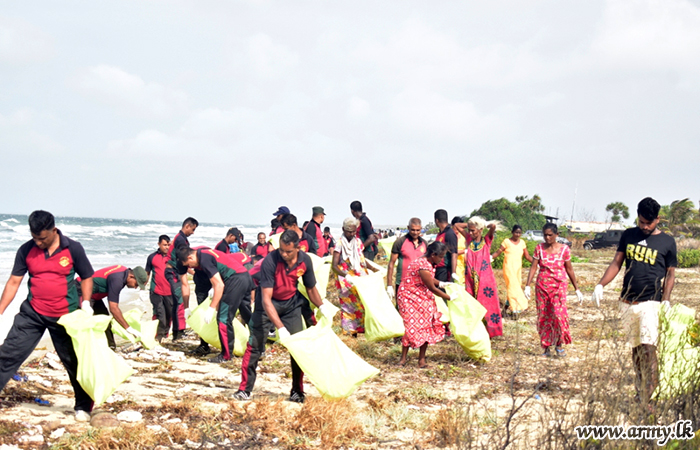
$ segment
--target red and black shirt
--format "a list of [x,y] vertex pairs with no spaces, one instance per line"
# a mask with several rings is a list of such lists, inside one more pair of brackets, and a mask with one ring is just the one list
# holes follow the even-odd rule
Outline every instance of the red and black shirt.
[[[372,224],[369,218],[363,213],[359,220],[360,221],[360,225],[357,230],[357,235],[364,245],[365,241],[372,235],[375,234]],[[377,251],[377,246],[375,241],[366,249],[375,252]]]
[[226,239],[223,239],[216,245],[215,250],[225,253],[231,253],[229,244],[224,240]]
[[272,299],[279,301],[286,301],[296,296],[299,277],[303,283],[307,290],[316,286],[316,280],[311,259],[305,252],[299,250],[296,263],[290,268],[280,254],[279,250],[275,250],[264,259],[260,267],[260,286],[263,288],[273,288]]
[[312,253],[316,254],[317,250],[316,246],[314,242],[314,237],[302,230],[302,235],[299,242],[299,249],[303,251],[308,253]]
[[317,248],[316,252],[315,252],[317,256],[322,257],[328,255],[329,252],[326,240],[324,239],[323,232],[320,225],[312,219],[308,224],[305,230],[308,234],[312,236],[315,244]]
[[447,247],[447,252],[443,261],[442,261],[435,267],[447,267],[447,271],[453,272],[456,268],[451,267],[451,255],[458,252],[458,242],[457,237],[454,231],[450,225],[447,225],[445,229],[439,233],[436,237],[436,241],[444,243]]
[[91,278],[94,272],[81,244],[64,236],[57,230],[60,241],[58,249],[51,255],[45,250],[38,247],[33,240],[28,241],[18,249],[11,275],[23,277],[28,271],[29,275],[28,286],[29,290],[28,299],[36,312],[47,317],[60,317],[79,308],[79,300],[80,296],[74,280],[76,273],[84,278]]
[[226,253],[216,250],[202,248],[196,250],[197,254],[198,266],[196,269],[201,271],[210,279],[219,273],[224,282],[235,274],[246,273],[248,270],[245,265],[251,263],[250,257],[244,253],[240,252],[236,253]]
[[171,242],[168,249],[168,265],[172,268],[176,269],[178,275],[182,275],[187,273],[187,268],[178,260],[177,255],[177,251],[180,247],[185,246],[189,247],[189,242],[187,237],[180,230],[175,237]]
[[270,244],[267,242],[263,244],[256,243],[251,250],[251,256],[254,262],[256,262],[264,258],[269,254],[270,250]]
[[92,300],[100,300],[107,296],[108,302],[118,303],[121,290],[126,286],[127,279],[129,272],[129,268],[122,265],[114,265],[96,271],[93,276],[93,289]]
[[148,256],[145,268],[146,272],[151,274],[150,292],[164,296],[172,295],[170,285],[165,277],[166,264],[168,260],[168,255],[158,250]]
[[416,241],[411,240],[407,234],[398,238],[394,243],[390,253],[398,255],[397,262],[395,284],[399,285],[402,279],[403,267],[407,268],[410,263],[424,255],[427,250],[427,244],[423,238],[419,236]]

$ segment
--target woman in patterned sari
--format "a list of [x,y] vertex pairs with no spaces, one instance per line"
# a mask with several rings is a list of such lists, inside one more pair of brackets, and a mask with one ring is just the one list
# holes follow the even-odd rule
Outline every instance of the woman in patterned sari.
[[435,294],[448,301],[452,298],[440,289],[445,285],[434,278],[435,266],[443,260],[447,251],[446,244],[439,242],[433,242],[428,247],[425,255],[416,259],[407,266],[397,293],[397,304],[405,325],[405,333],[402,339],[402,354],[398,365],[405,366],[409,348],[419,348],[418,368],[427,368],[426,357],[427,346],[444,340],[445,328],[440,320],[441,314],[437,310]]
[[562,346],[571,343],[568,314],[566,304],[568,283],[567,274],[576,292],[577,297],[580,303],[583,297],[578,287],[571,260],[569,247],[556,241],[558,234],[558,227],[552,223],[548,223],[543,226],[544,243],[538,244],[533,255],[535,261],[530,269],[525,289],[525,297],[530,298],[530,284],[538,267],[540,268],[536,283],[536,302],[538,313],[538,323],[537,327],[545,357],[549,357],[551,346],[555,346],[556,356],[561,357],[567,356]]
[[[491,338],[503,335],[503,330],[500,307],[496,282],[491,265],[490,251],[496,226],[495,224],[486,225],[485,220],[478,216],[470,217],[467,224],[457,223],[453,227],[466,238],[465,269],[465,287],[468,293],[472,296],[488,310],[484,319],[487,330]],[[483,232],[486,227],[488,231],[484,236]]]
[[367,265],[363,253],[364,247],[360,238],[355,235],[360,222],[352,217],[344,220],[342,229],[343,233],[338,241],[333,253],[332,268],[337,275],[336,286],[338,290],[341,313],[341,324],[343,331],[356,337],[358,333],[364,333],[364,307],[357,293],[356,289],[351,282],[352,276],[362,276],[368,274],[368,269],[375,271],[377,270]]

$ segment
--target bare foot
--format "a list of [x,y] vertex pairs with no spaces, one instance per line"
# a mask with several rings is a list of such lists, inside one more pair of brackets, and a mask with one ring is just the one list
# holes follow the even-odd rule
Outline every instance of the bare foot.
[[407,361],[404,359],[403,359],[398,362],[398,366],[401,366],[402,367],[406,365]]
[[428,365],[425,359],[422,359],[418,361],[418,367],[421,368],[427,368],[428,366]]

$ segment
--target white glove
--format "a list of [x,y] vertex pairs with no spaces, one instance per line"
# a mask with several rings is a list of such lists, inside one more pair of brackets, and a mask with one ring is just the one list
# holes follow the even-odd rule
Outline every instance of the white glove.
[[527,299],[530,300],[531,296],[531,290],[530,286],[526,286],[524,289],[524,294]]
[[90,301],[86,300],[87,301],[82,301],[81,305],[81,309],[85,312],[92,316],[94,313],[94,311],[90,304]]
[[204,315],[204,320],[206,324],[210,324],[214,317],[215,317],[217,310],[211,307],[208,307],[208,308]]
[[328,303],[327,302],[323,302],[318,308],[319,313],[328,319],[332,319],[333,315],[333,313],[332,308],[330,308]]
[[661,302],[661,309],[664,313],[668,313],[669,312],[671,308],[670,303],[671,302],[667,300]]
[[452,273],[452,279],[454,282],[458,282],[459,281],[459,277],[457,273]]
[[277,330],[279,339],[281,341],[285,339],[290,336],[290,334],[285,327],[282,327]]
[[441,289],[443,289],[447,286],[448,282],[440,281],[439,280],[438,287]]
[[451,294],[450,295],[449,301],[453,300],[457,299],[459,297],[458,293],[454,292]]
[[391,299],[394,299],[395,297],[394,287],[390,285],[386,287],[386,291],[388,295]]
[[575,291],[577,299],[580,305],[583,301],[583,295],[580,290],[576,289],[578,290]]
[[131,334],[138,339],[142,338],[141,337],[141,333],[133,328],[132,327],[128,327],[126,330],[127,332]]
[[596,303],[596,306],[600,307],[600,301],[603,300],[603,285],[599,284],[595,286],[594,291],[592,295],[592,301]]

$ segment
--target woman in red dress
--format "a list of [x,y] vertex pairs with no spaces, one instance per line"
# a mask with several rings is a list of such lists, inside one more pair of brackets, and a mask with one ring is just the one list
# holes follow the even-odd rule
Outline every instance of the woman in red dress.
[[558,358],[566,355],[562,345],[571,344],[571,338],[568,313],[566,305],[568,284],[567,277],[571,280],[578,300],[582,302],[582,295],[578,287],[571,260],[569,247],[556,241],[558,234],[558,227],[552,223],[546,223],[543,228],[545,242],[537,245],[533,257],[535,261],[530,269],[525,290],[525,297],[530,298],[530,285],[538,266],[539,272],[536,283],[536,302],[538,314],[538,323],[537,328],[540,335],[541,345],[544,350],[543,356],[547,357],[551,355],[550,348],[554,345]]
[[420,348],[418,365],[421,369],[427,367],[425,354],[429,344],[434,344],[444,339],[445,329],[440,320],[441,313],[437,311],[435,295],[449,301],[451,297],[439,289],[442,283],[434,278],[435,266],[444,259],[447,249],[445,243],[433,242],[428,246],[426,254],[410,263],[403,276],[397,295],[397,302],[405,327],[405,333],[402,339],[402,354],[398,365],[405,366],[409,348]]

